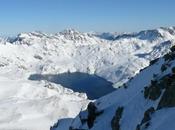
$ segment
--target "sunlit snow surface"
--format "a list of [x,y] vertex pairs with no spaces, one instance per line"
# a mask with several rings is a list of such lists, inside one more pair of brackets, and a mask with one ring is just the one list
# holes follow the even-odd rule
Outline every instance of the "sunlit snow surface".
[[[155,101],[147,99],[144,98],[144,87],[150,85],[154,74],[157,74],[158,79],[160,79],[164,76],[172,73],[172,69],[175,65],[175,60],[171,61],[169,66],[167,70],[163,72],[161,71],[161,67],[165,62],[164,58],[160,58],[154,65],[148,67],[142,71],[136,76],[125,85],[127,85],[127,89],[125,88],[121,88],[116,91],[98,99],[95,103],[99,111],[101,110],[105,111],[101,115],[97,117],[93,126],[90,130],[111,130],[111,121],[114,116],[117,109],[119,107],[123,106],[124,108],[122,116],[120,122],[120,129],[123,130],[135,130],[137,125],[140,124],[144,116],[145,111],[149,109],[151,107],[155,107],[153,108],[157,109],[158,104],[162,96],[162,95],[156,100]],[[151,115],[151,119],[150,119],[148,128],[146,130],[174,130],[175,128],[174,120],[175,118],[175,108],[173,107],[169,108],[164,107],[163,109],[157,110]],[[72,124],[73,127],[76,128],[84,129],[88,129],[86,124],[81,125],[83,124],[80,122],[80,115],[75,118],[75,119]],[[141,130],[145,130],[145,126],[142,126]],[[54,130],[59,130],[60,127],[58,125],[58,129]],[[60,129],[64,129],[63,127]]]
[[[75,92],[60,85],[46,81],[32,81],[27,79],[33,74],[48,75],[55,75],[68,72],[78,72],[90,74],[94,74],[111,82],[117,87],[126,82],[132,77],[137,74],[139,70],[147,66],[151,60],[161,56],[168,52],[170,47],[174,44],[174,35],[175,33],[174,28],[161,29],[156,29],[156,30],[141,32],[137,34],[126,37],[119,36],[111,40],[97,37],[93,34],[83,33],[73,30],[69,30],[56,34],[45,34],[40,32],[24,33],[20,34],[16,39],[0,39],[0,116],[0,129],[5,130],[3,129],[47,130],[59,119],[72,118],[76,116],[82,108],[84,110],[88,102],[86,94]],[[125,98],[126,102],[129,98]]]

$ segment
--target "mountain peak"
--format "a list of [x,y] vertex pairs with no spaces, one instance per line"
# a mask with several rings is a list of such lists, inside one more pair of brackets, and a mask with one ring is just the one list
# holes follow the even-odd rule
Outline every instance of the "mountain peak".
[[77,30],[72,28],[68,28],[64,30],[59,33],[64,35],[67,34],[71,35],[69,34],[79,34],[81,33]]
[[66,40],[70,40],[76,42],[81,42],[82,43],[88,41],[88,40],[90,37],[87,33],[83,33],[71,28],[67,29],[66,29],[59,33],[58,35],[59,35],[63,36]]

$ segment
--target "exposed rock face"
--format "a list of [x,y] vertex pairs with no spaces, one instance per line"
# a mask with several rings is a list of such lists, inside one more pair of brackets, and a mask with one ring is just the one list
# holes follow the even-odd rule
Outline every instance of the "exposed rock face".
[[88,116],[87,123],[89,128],[92,128],[93,125],[96,117],[96,114],[97,108],[93,102],[90,102],[88,105]]
[[141,125],[151,120],[151,116],[155,111],[155,110],[152,106],[151,108],[147,109],[144,114],[144,116],[141,122]]
[[173,81],[170,86],[167,87],[158,105],[158,109],[159,109],[167,107],[175,107],[175,81]]
[[98,111],[97,106],[96,108],[95,103],[91,102],[88,104],[88,108],[86,109],[88,109],[88,113],[87,124],[89,128],[92,128],[94,124],[94,122],[97,116],[101,115],[103,112],[104,111]]
[[125,107],[118,107],[118,109],[116,111],[115,115],[112,120],[111,123],[112,130],[120,130],[120,119],[121,119],[124,108]]
[[146,98],[150,99],[151,100],[155,100],[159,98],[161,94],[161,89],[157,82],[158,81],[152,81],[150,86],[149,87],[145,87],[144,96]]

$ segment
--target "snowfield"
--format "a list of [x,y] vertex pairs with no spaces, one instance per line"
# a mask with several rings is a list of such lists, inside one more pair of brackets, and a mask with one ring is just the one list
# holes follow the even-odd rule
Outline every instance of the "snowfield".
[[66,89],[61,86],[49,83],[41,82],[35,82],[20,80],[16,80],[6,79],[1,77],[0,86],[0,111],[1,115],[0,120],[0,129],[3,130],[7,129],[14,130],[46,130],[50,129],[50,125],[51,125],[59,119],[60,119],[68,117],[73,117],[79,113],[79,111],[85,107],[87,102],[86,97],[85,95],[77,94],[79,93],[74,93],[70,90]]
[[[96,107],[96,112],[103,112],[99,115],[97,114],[91,128],[88,127],[88,120],[90,120],[90,116],[94,116],[89,113],[90,110],[82,111],[72,122],[71,126],[73,129],[84,130],[88,129],[93,130],[152,130],[174,130],[175,128],[174,122],[175,110],[175,103],[174,94],[175,90],[174,86],[175,66],[175,51],[171,52],[173,53],[168,53],[174,57],[165,57],[160,58],[152,65],[144,69],[131,80],[126,83],[124,87],[120,88],[113,92],[96,100],[94,104]],[[149,91],[151,96],[155,96],[158,91],[157,90],[161,91],[159,96],[153,99],[149,97],[145,98],[146,91],[145,87],[149,87],[152,86],[151,91]],[[121,116],[117,115],[116,112],[120,107],[124,107]],[[112,129],[112,121],[113,117],[117,118],[115,124],[116,128]],[[150,108],[154,108],[153,113],[145,114]],[[164,97],[164,107],[159,108],[161,102]],[[59,126],[53,130],[60,130]],[[166,82],[166,78],[171,79]],[[169,95],[164,93],[169,91]],[[167,66],[165,69],[161,66]],[[162,87],[166,85],[166,88]],[[168,85],[169,81],[171,84]],[[154,87],[158,87],[155,89]],[[116,117],[115,116],[116,113]]]
[[[80,110],[85,110],[89,101],[85,93],[78,93],[64,87],[59,84],[52,83],[48,81],[32,81],[28,79],[32,74],[59,74],[67,72],[80,72],[97,75],[113,83],[113,87],[117,88],[134,76],[142,69],[149,65],[150,61],[162,56],[168,52],[169,52],[169,48],[175,44],[175,30],[174,26],[169,28],[162,28],[151,30],[142,31],[137,33],[121,34],[120,35],[114,34],[105,35],[100,33],[96,34],[92,33],[82,33],[75,30],[68,30],[55,34],[47,34],[39,32],[23,33],[14,38],[0,39],[0,118],[0,130],[49,130],[52,125],[59,119],[67,119],[69,120],[68,124],[72,123],[72,118],[76,117]],[[142,94],[138,92],[142,89],[136,86],[127,90],[123,89],[108,95],[107,97],[114,96],[119,99],[114,102],[125,104],[129,103],[130,97],[135,91],[137,89],[138,95]],[[150,107],[151,103],[147,104],[138,96],[140,98],[134,97],[137,102],[141,102],[140,106],[146,109],[145,104]],[[135,124],[122,125],[125,130],[129,128],[134,128]],[[108,118],[113,115],[113,111],[109,110],[107,115],[102,115]],[[139,79],[136,78],[134,84],[139,84],[143,77]],[[136,112],[136,106],[132,106],[133,113]],[[93,129],[96,130],[101,130],[99,125]],[[102,104],[102,108],[106,107],[110,104]],[[60,130],[64,130],[66,128],[60,125]],[[141,114],[136,118],[140,121]],[[150,79],[144,81],[145,85]],[[105,124],[102,128],[108,128]],[[127,92],[128,96],[121,96],[126,94]],[[104,100],[109,99],[107,98],[101,98]],[[121,98],[122,102],[118,102]],[[139,113],[143,113],[141,109]],[[161,115],[157,115],[156,119]],[[109,98],[111,102],[114,101]]]

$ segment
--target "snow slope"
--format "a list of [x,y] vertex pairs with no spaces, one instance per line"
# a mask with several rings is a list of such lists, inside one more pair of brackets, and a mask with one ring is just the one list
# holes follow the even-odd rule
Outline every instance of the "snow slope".
[[[146,68],[136,75],[133,79],[126,83],[125,87],[120,88],[114,92],[103,97],[95,101],[95,104],[97,108],[97,111],[103,111],[102,115],[96,116],[92,129],[87,126],[87,122],[81,123],[82,119],[89,119],[87,111],[81,112],[73,121],[71,126],[75,129],[75,128],[79,129],[102,130],[112,130],[112,125],[111,123],[116,111],[119,107],[123,107],[123,112],[119,120],[120,129],[114,129],[117,130],[171,130],[175,129],[174,121],[175,111],[175,101],[173,93],[175,92],[174,85],[174,77],[175,71],[173,73],[173,68],[175,69],[175,51],[167,55],[169,56],[173,57],[164,58],[168,56],[165,56],[161,58],[156,62],[152,65]],[[160,95],[155,99],[145,98],[145,87],[153,86],[156,85],[161,91]],[[153,107],[156,111],[149,115],[150,119],[143,123],[141,123],[143,120],[144,114],[150,107]],[[160,103],[163,98],[170,99],[165,102],[165,106],[160,108]],[[165,97],[165,93],[171,85],[173,89],[168,92],[172,95],[166,95]],[[152,96],[156,96],[156,93],[153,89]],[[161,66],[166,66],[166,69],[165,69]],[[165,80],[166,78],[170,78],[170,80]],[[140,127],[138,129],[137,127],[140,123]],[[168,85],[168,81],[172,82]],[[153,83],[154,80],[157,83]]]
[[[30,64],[39,70],[31,69],[38,72],[35,73],[52,73],[75,72],[83,72],[97,75],[106,79],[111,82],[116,83],[116,87],[119,86],[135,75],[139,70],[147,66],[150,60],[154,59],[163,55],[167,53],[169,48],[174,44],[174,38],[175,29],[171,27],[172,28],[161,28],[153,30],[143,31],[136,34],[132,37],[119,38],[116,40],[105,40],[88,33],[81,33],[75,30],[66,30],[62,32],[55,34],[45,34],[40,32],[26,33],[20,34],[12,43],[11,48],[18,48],[13,50],[13,52],[17,50],[24,54],[17,57],[23,59],[29,63],[28,66],[24,65],[28,70]],[[14,52],[16,56],[20,54],[18,52]],[[22,50],[25,49],[25,52],[21,52],[20,49]],[[18,58],[18,62],[22,63]],[[27,55],[27,59],[25,56]]]
[[[0,114],[2,115],[0,118],[0,129],[14,129],[41,130],[48,130],[58,119],[73,118],[78,114],[81,109],[85,109],[89,101],[84,93],[73,92],[72,90],[64,88],[64,86],[46,81],[30,81],[28,78],[33,74],[58,74],[66,72],[81,72],[98,75],[113,83],[116,88],[129,80],[129,79],[137,74],[139,70],[149,65],[150,60],[160,57],[168,52],[170,47],[174,45],[175,37],[175,28],[171,27],[169,28],[162,28],[125,35],[124,37],[115,35],[113,40],[105,39],[90,33],[83,33],[70,29],[64,31],[56,34],[46,34],[41,32],[21,33],[15,38],[11,38],[5,39],[1,38],[0,43],[0,102]],[[116,97],[120,97],[121,93]]]
[[[68,117],[75,116],[87,102],[84,98],[76,94],[71,91],[61,87],[61,86],[48,83],[38,83],[20,80],[16,80],[6,79],[1,77],[0,80],[0,111],[1,115],[0,120],[0,129],[3,130],[7,129],[10,130],[46,130],[50,129],[50,125],[51,125],[59,119]],[[71,110],[71,108],[74,108],[74,111]]]

